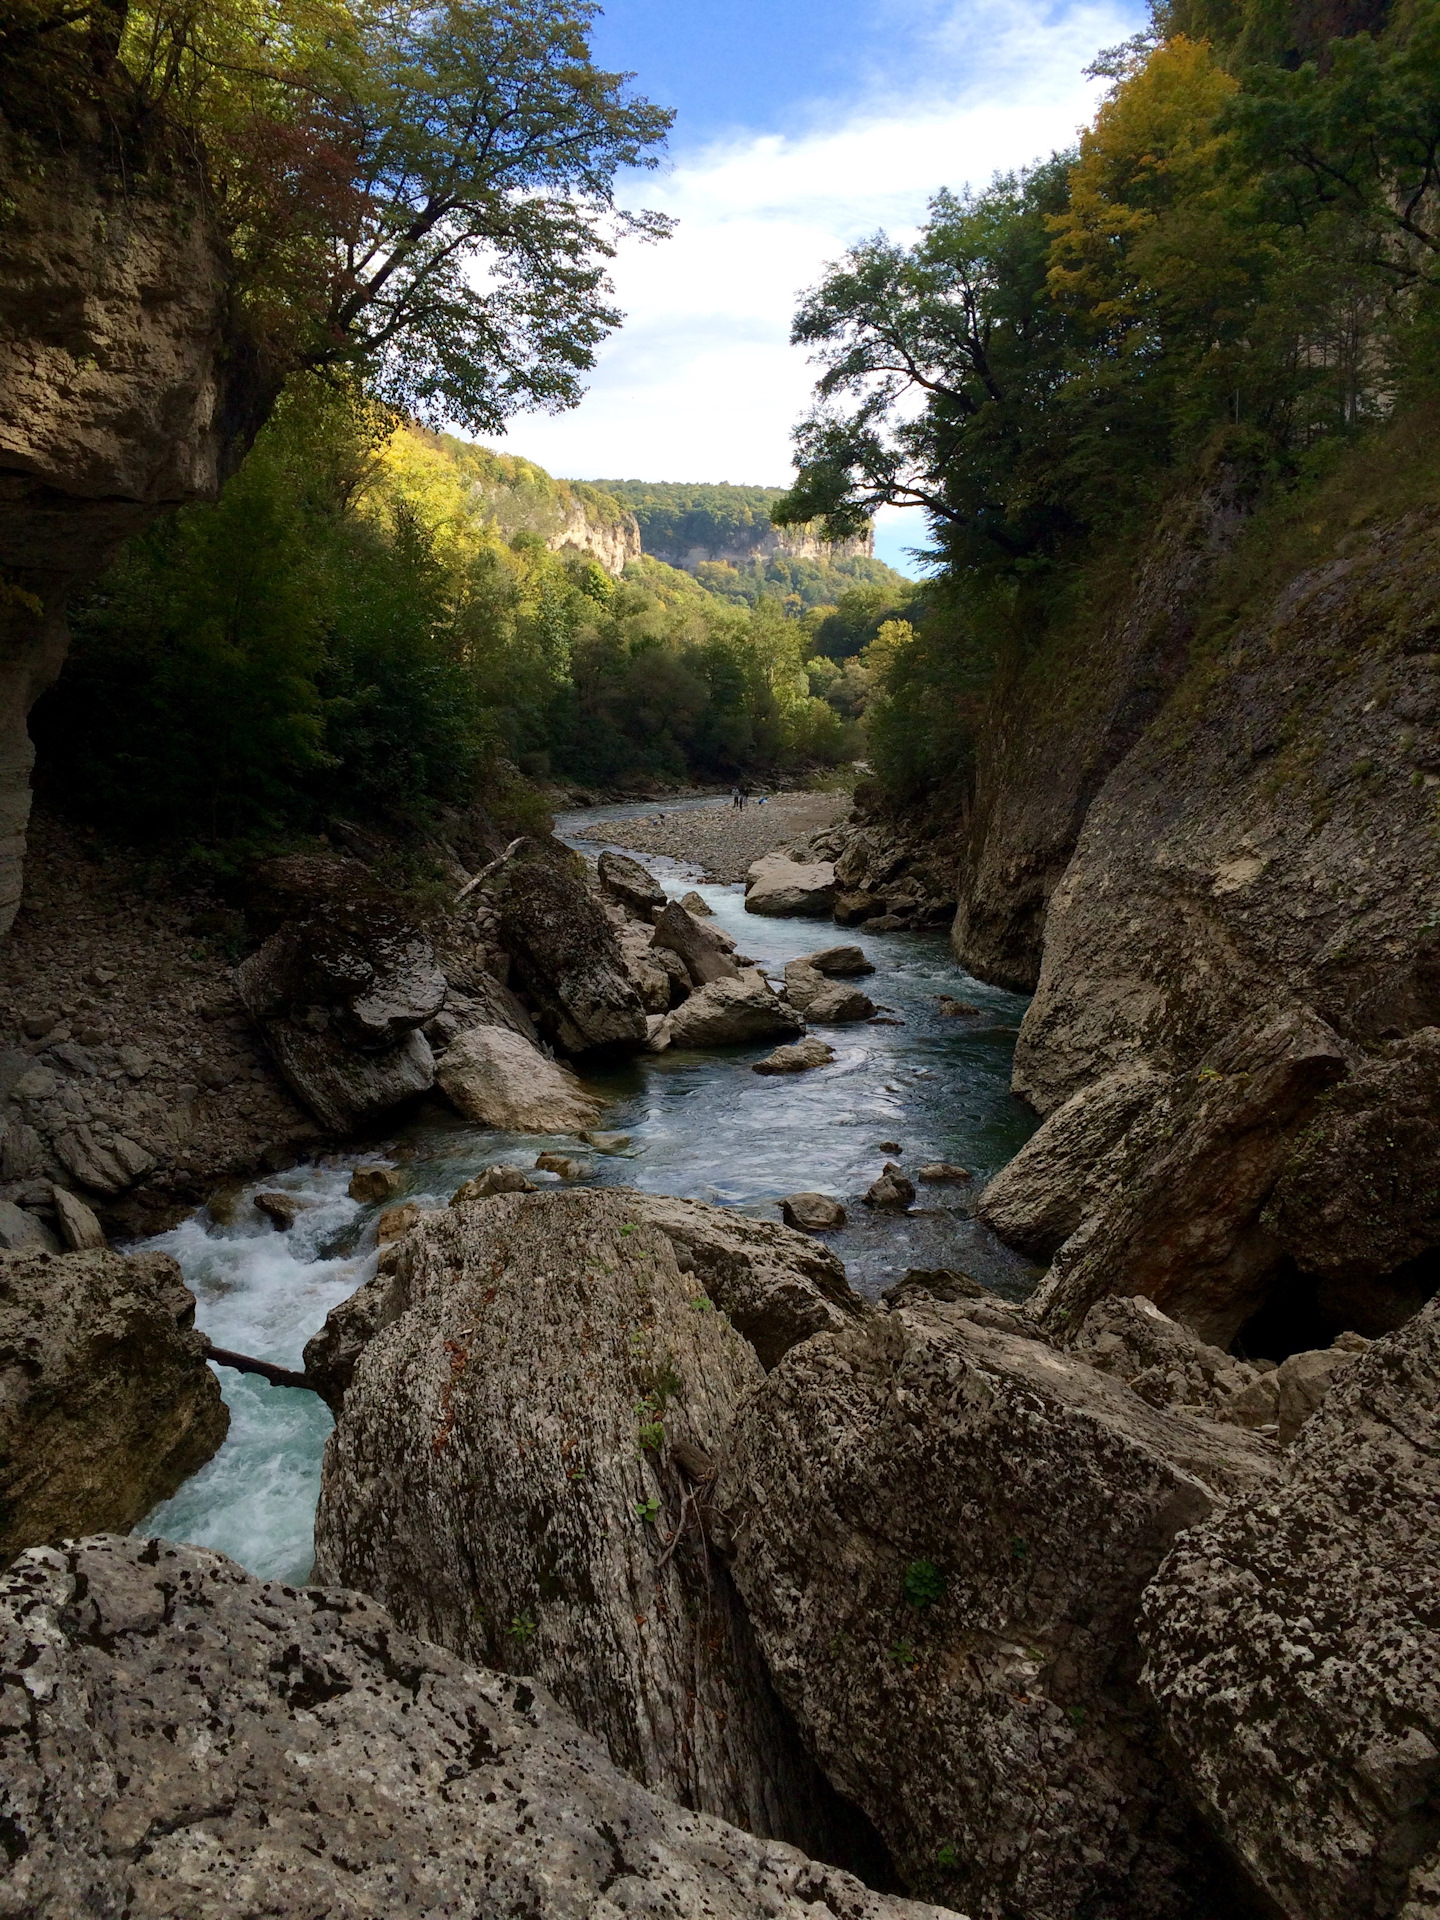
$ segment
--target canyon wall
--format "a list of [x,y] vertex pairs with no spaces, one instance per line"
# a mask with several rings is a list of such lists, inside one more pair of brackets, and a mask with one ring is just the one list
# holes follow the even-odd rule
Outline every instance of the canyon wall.
[[873,531],[834,543],[825,542],[805,528],[762,528],[743,539],[732,539],[713,546],[691,544],[683,546],[662,542],[646,549],[657,559],[692,573],[702,564],[711,563],[743,567],[778,556],[824,562],[853,558],[874,558]]
[[591,556],[611,575],[620,577],[628,561],[641,557],[642,547],[639,526],[633,514],[626,513],[618,521],[606,522],[591,515],[583,498],[571,494],[563,523],[548,539],[546,545],[554,552],[574,551]]
[[0,123],[0,491],[0,934],[9,928],[20,900],[33,750],[25,723],[31,705],[60,670],[68,643],[64,604],[73,588],[100,573],[123,541],[161,513],[214,495],[273,400],[277,384],[232,318],[230,267],[199,178],[179,157],[122,138],[96,114],[91,125],[78,118],[59,135]]

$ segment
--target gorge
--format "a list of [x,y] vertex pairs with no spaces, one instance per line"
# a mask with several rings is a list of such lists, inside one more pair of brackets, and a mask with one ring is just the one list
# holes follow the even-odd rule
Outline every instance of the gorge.
[[[795,332],[824,368],[790,490],[570,481],[449,431],[572,398],[614,313],[599,290],[615,178],[660,140],[666,116],[593,67],[578,14],[496,5],[381,19],[321,7],[252,65],[249,16],[37,4],[0,31],[0,632],[7,797],[0,917],[0,1915],[835,1915],[863,1920],[1436,1920],[1440,1913],[1440,1435],[1440,498],[1430,266],[1440,10],[1173,7],[1102,61],[1110,87],[1075,151],[934,205],[916,244],[863,241],[802,301]],[[873,561],[867,513],[912,496],[931,514],[937,572],[911,583]],[[492,276],[456,281],[418,180],[435,165]],[[544,164],[505,145],[523,117]]]

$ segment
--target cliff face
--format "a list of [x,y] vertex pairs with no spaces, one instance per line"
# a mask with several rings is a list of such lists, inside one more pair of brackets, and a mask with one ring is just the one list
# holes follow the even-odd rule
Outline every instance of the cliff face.
[[162,512],[214,495],[272,399],[274,388],[231,321],[229,264],[197,179],[175,164],[132,165],[97,128],[69,129],[63,146],[41,142],[0,123],[0,469],[0,934],[7,930],[19,904],[33,751],[25,725],[30,706],[58,672],[66,651],[65,600],[72,589],[104,568],[120,543]]
[[633,514],[626,513],[617,521],[606,523],[589,514],[582,498],[572,495],[564,523],[548,540],[547,544],[552,551],[575,551],[592,556],[611,576],[621,576],[628,561],[641,557],[642,549],[639,526]]
[[742,540],[728,540],[712,546],[696,544],[681,546],[662,543],[647,548],[655,558],[692,573],[700,564],[711,563],[745,566],[777,556],[825,562],[851,558],[871,558],[874,554],[873,532],[830,544],[804,530],[767,527]]
[[1196,666],[1090,805],[1074,856],[1050,903],[1039,984],[1017,1048],[1015,1087],[1044,1112],[1118,1065],[1145,1057],[1167,1068],[1186,1067],[1255,1007],[1277,998],[1306,1002],[1341,1035],[1365,1046],[1440,1022],[1440,794],[1440,509],[1428,509],[1352,538],[1335,557],[1290,581],[1265,608]]
[[[1022,930],[1010,952],[1043,943],[1036,989],[1016,1047],[1013,1087],[1047,1118],[1027,1149],[981,1197],[978,1210],[1004,1237],[1054,1259],[1031,1307],[1050,1332],[1068,1339],[1104,1294],[1144,1295],[1212,1341],[1276,1359],[1348,1332],[1370,1337],[1401,1325],[1440,1285],[1440,649],[1440,495],[1424,422],[1417,417],[1288,520],[1276,515],[1248,529],[1223,569],[1224,515],[1178,553],[1162,538],[1138,578],[1132,615],[1111,627],[1107,698],[1079,701],[1071,737],[1051,718],[1029,734],[1007,688],[1015,747],[1002,737],[988,831],[962,881],[957,943],[976,971],[987,971],[974,902],[996,903],[988,927]],[[1065,820],[1081,815],[1074,850],[1046,902],[1043,882],[1061,861]],[[1148,678],[1153,718],[1125,728]],[[1088,807],[1077,768],[1097,774]],[[1008,870],[992,855],[997,843],[1013,849]]]
[[974,800],[963,847],[961,897],[951,939],[957,958],[975,975],[1018,991],[1033,991],[1039,977],[1048,906],[1076,847],[1088,810],[1109,776],[1156,716],[1186,667],[1197,601],[1244,520],[1233,484],[1221,481],[1171,517],[1139,569],[1133,589],[1100,628],[1010,668],[992,703],[992,721],[981,743]]

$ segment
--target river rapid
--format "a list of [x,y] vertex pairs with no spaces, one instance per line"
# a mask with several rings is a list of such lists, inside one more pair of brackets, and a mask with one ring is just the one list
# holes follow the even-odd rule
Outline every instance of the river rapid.
[[[600,1154],[571,1136],[519,1136],[478,1129],[430,1102],[392,1136],[361,1152],[328,1157],[218,1197],[178,1227],[144,1244],[173,1253],[197,1297],[197,1324],[220,1346],[298,1369],[304,1344],[330,1309],[374,1273],[377,1206],[360,1205],[346,1194],[353,1168],[376,1161],[401,1168],[401,1198],[441,1207],[462,1182],[495,1161],[523,1167],[540,1187],[560,1181],[533,1168],[546,1148],[564,1148],[591,1168],[585,1182],[696,1198],[777,1220],[779,1196],[816,1189],[845,1200],[850,1223],[826,1237],[860,1291],[873,1299],[910,1267],[957,1266],[1012,1299],[1030,1292],[1034,1272],[968,1216],[972,1197],[1029,1136],[1035,1116],[1008,1091],[1012,1051],[1025,999],[975,981],[958,969],[943,934],[841,930],[826,922],[763,919],[744,913],[742,887],[706,885],[677,861],[642,857],[672,897],[697,889],[741,948],[777,979],[786,960],[841,939],[861,946],[877,971],[861,983],[895,1023],[820,1029],[837,1051],[832,1065],[797,1076],[757,1076],[749,1069],[771,1046],[629,1057],[585,1072],[586,1083],[607,1102],[603,1127],[630,1137],[622,1153]],[[220,1549],[259,1576],[303,1582],[311,1567],[313,1517],[330,1414],[317,1395],[218,1369],[233,1423],[218,1454],[142,1523],[141,1531]],[[905,1217],[871,1215],[858,1200],[889,1158],[912,1174],[925,1161],[945,1160],[971,1170],[964,1186],[920,1186],[916,1207]],[[649,803],[561,814],[556,831],[593,858],[605,841],[575,838],[580,829],[663,810]],[[252,1204],[256,1191],[287,1191],[305,1202],[289,1232],[279,1232]],[[959,1018],[941,1013],[942,993],[977,1011]],[[663,805],[663,809],[723,804],[707,798]]]

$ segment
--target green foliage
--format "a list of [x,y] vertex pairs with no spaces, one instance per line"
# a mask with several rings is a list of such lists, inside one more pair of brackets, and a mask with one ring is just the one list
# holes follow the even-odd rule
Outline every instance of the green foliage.
[[1077,149],[966,195],[938,194],[919,240],[903,247],[881,235],[850,251],[800,303],[792,336],[822,361],[816,409],[796,430],[799,476],[773,517],[845,536],[885,502],[923,506],[944,568],[902,611],[914,640],[868,668],[832,672],[853,650],[820,633],[809,664],[812,691],[865,726],[869,755],[892,798],[908,803],[944,791],[963,802],[996,675],[1014,688],[1051,661],[1084,652],[1083,635],[1118,600],[1137,553],[1164,511],[1217,478],[1247,502],[1305,490],[1334,454],[1402,408],[1426,406],[1440,345],[1440,0],[1348,8],[1349,39],[1316,38],[1325,10],[1298,10],[1274,0],[1177,0],[1157,10],[1157,29],[1103,55],[1096,68],[1114,83]]
[[768,601],[752,609],[717,600],[686,575],[649,560],[616,582],[585,554],[547,547],[580,511],[605,515],[604,497],[574,490],[527,463],[405,425],[348,386],[309,377],[296,382],[218,505],[188,509],[130,544],[117,567],[73,613],[74,645],[63,678],[34,715],[44,778],[70,808],[126,836],[242,852],[320,829],[331,814],[398,823],[495,791],[507,761],[531,775],[601,784],[643,772],[685,779],[837,761],[855,749],[845,718],[812,692],[804,666],[810,635]]
[[602,480],[594,483],[633,512],[640,526],[644,551],[661,558],[682,559],[695,547],[711,555],[757,546],[771,531],[770,512],[785,490],[778,488],[733,486],[728,484],[655,483],[632,480]]
[[944,1576],[931,1560],[924,1559],[911,1562],[906,1568],[902,1583],[906,1603],[914,1609],[923,1611],[943,1599],[947,1584]]
[[664,217],[615,206],[617,176],[650,166],[674,116],[629,92],[628,76],[600,71],[590,61],[591,0],[386,0],[23,0],[19,20],[0,29],[0,72],[8,104],[18,76],[50,107],[59,95],[129,132],[136,155],[146,128],[168,128],[173,146],[204,165],[211,204],[234,256],[236,294],[252,330],[281,369],[359,368],[384,397],[416,414],[492,431],[518,407],[575,405],[599,343],[619,321],[606,272],[621,234],[658,238],[670,229]]

